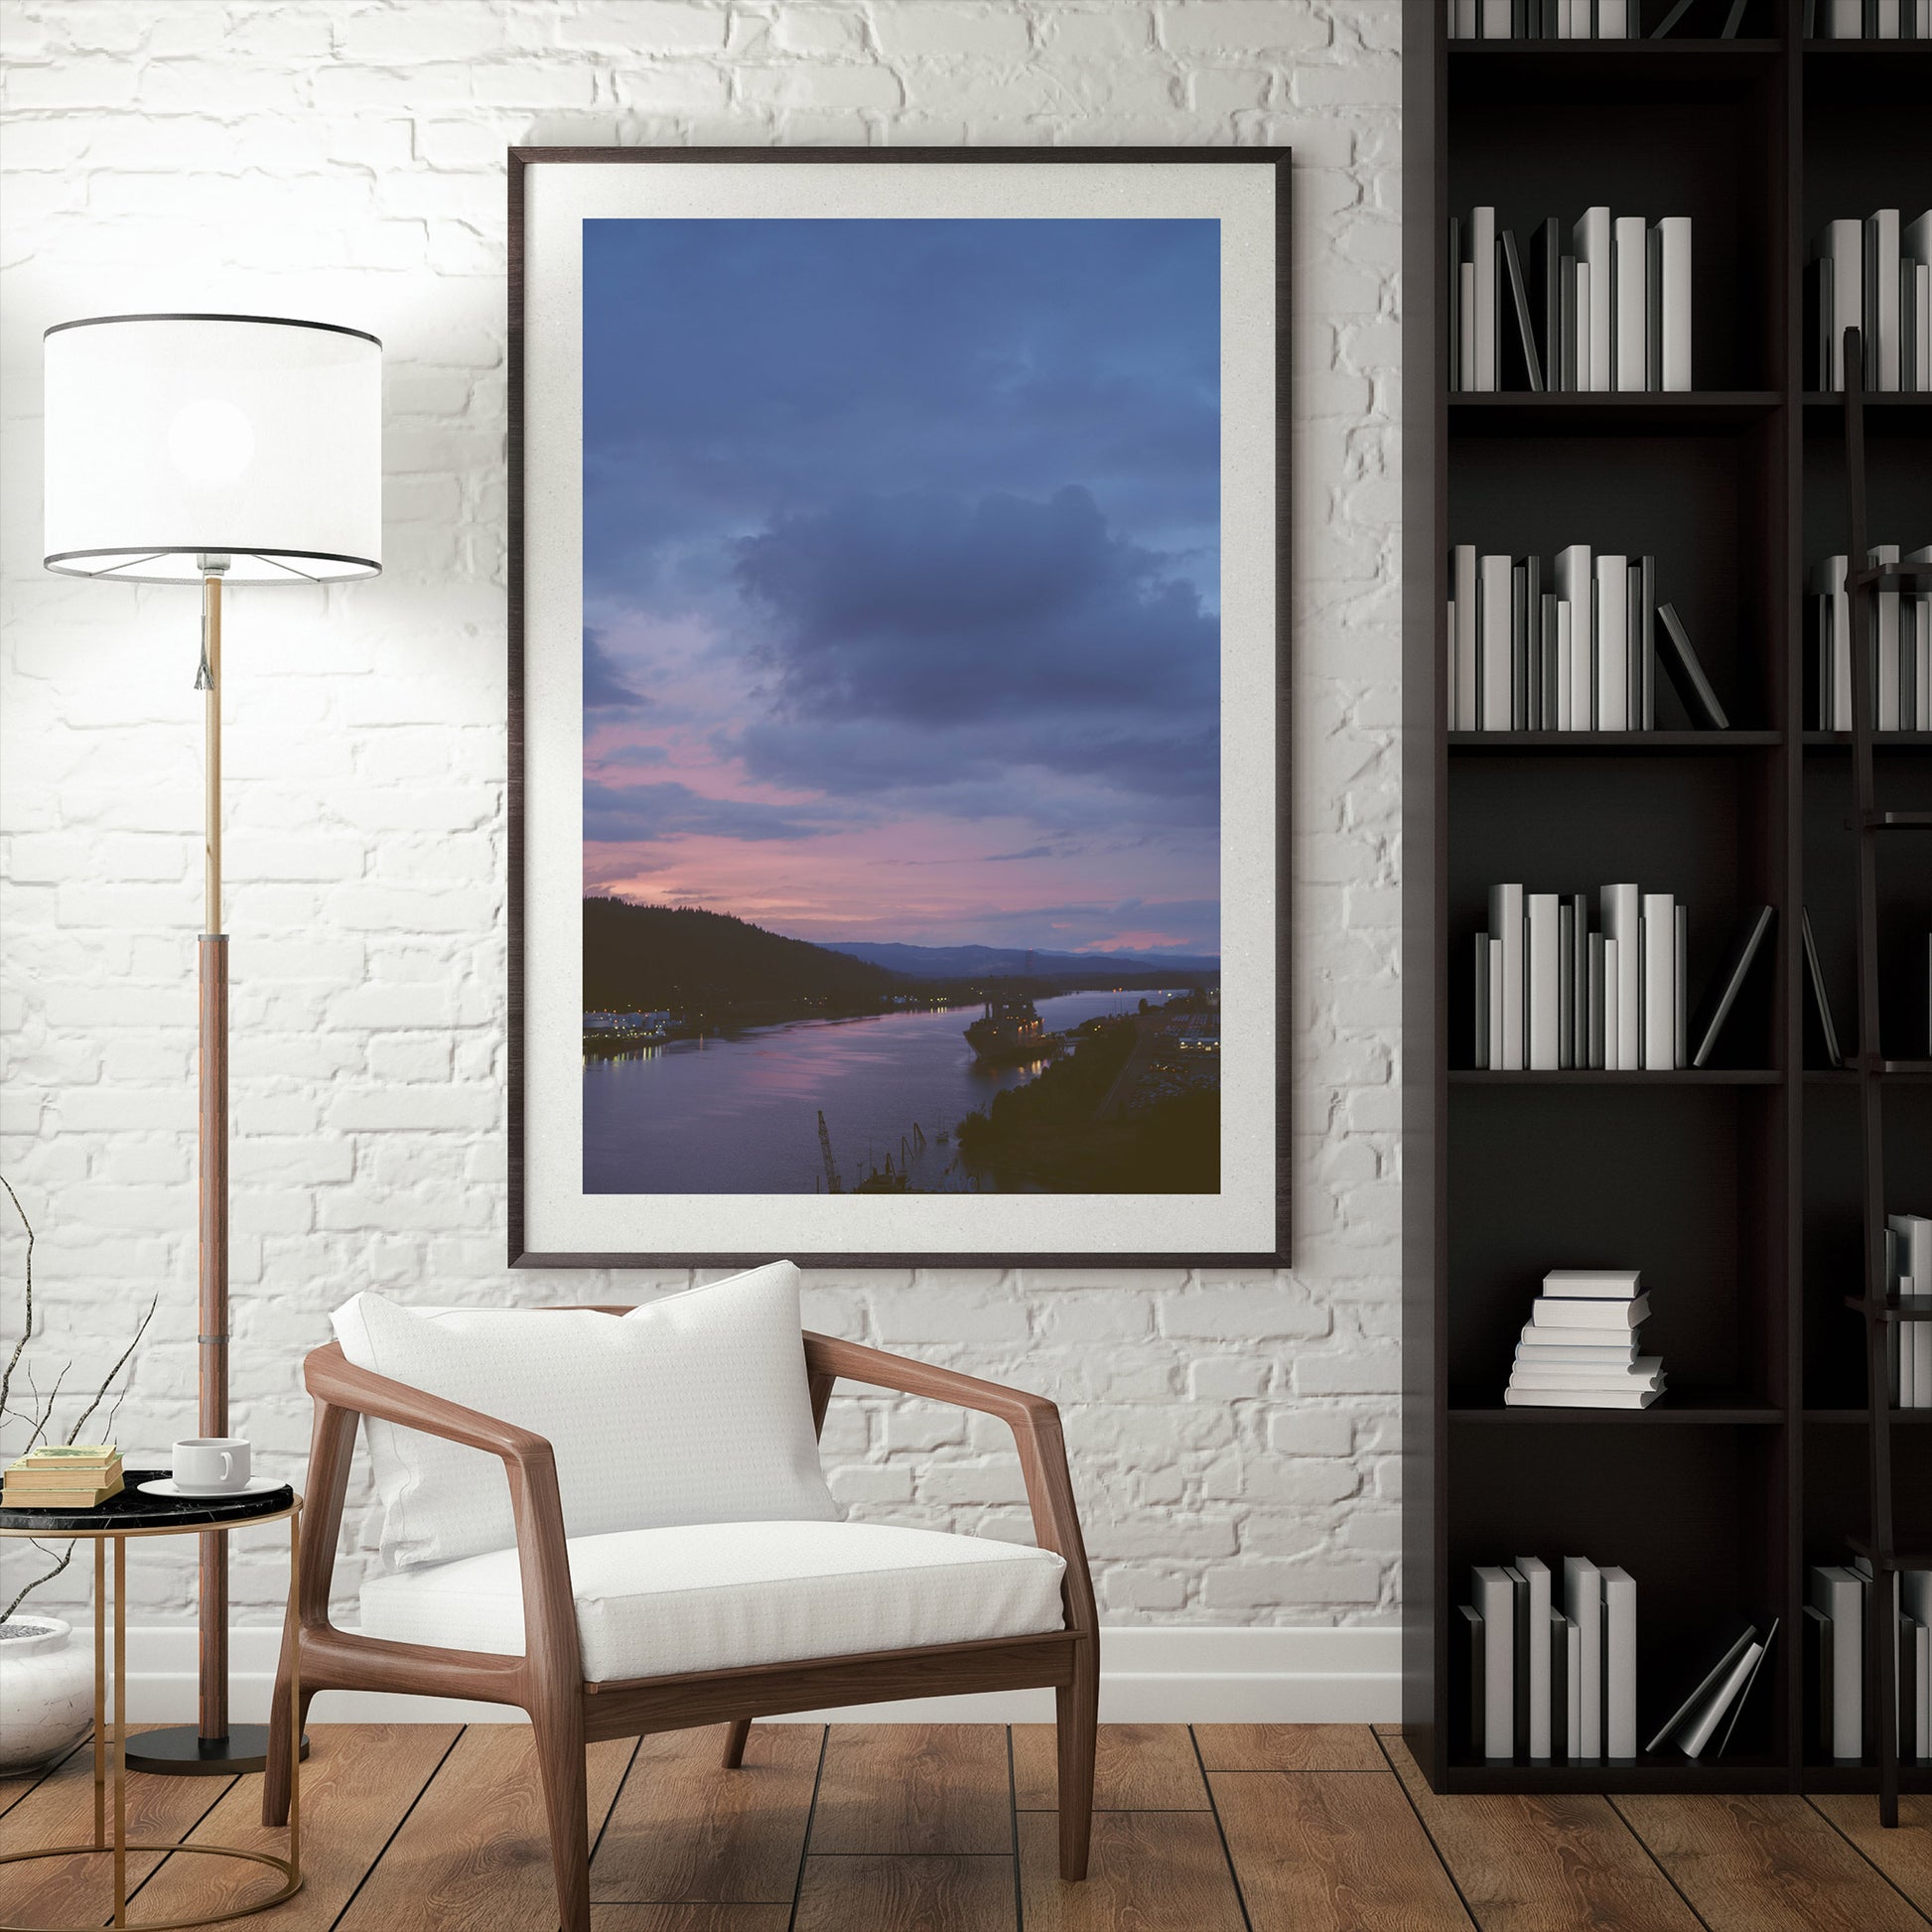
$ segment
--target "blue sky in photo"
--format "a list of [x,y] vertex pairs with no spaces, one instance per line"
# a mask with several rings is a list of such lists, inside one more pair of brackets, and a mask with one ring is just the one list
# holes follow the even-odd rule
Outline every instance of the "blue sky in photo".
[[586,886],[654,901],[705,904],[807,939],[1219,949],[1219,234],[1211,220],[587,220],[584,224]]

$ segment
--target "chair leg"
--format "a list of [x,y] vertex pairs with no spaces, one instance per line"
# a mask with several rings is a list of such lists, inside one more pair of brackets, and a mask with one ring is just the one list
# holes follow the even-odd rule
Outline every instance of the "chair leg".
[[[287,1826],[291,1796],[290,1716],[289,1684],[290,1660],[287,1644],[294,1639],[289,1634],[285,1639],[270,1710],[269,1734],[262,1787],[262,1821],[265,1827]],[[299,1694],[301,1727],[305,1729],[316,1690],[305,1684]]]
[[563,1932],[590,1932],[588,1810],[585,1730],[581,1705],[575,1695],[532,1708],[530,1713],[545,1801],[560,1921]]
[[1098,1687],[1098,1645],[1090,1638],[1077,1646],[1073,1683],[1056,1691],[1056,1721],[1060,1866],[1062,1880],[1075,1883],[1087,1875],[1094,1784]]
[[730,1721],[722,1762],[723,1768],[732,1769],[741,1769],[752,1724],[750,1719]]

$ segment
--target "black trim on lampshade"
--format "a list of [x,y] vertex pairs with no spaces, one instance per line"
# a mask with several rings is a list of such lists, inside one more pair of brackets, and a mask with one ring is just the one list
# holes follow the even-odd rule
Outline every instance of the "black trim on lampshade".
[[[110,573],[62,568],[65,561],[94,557],[128,556],[149,563],[166,556],[219,556],[246,557],[289,569],[291,580],[322,584],[354,581],[347,577],[312,578],[282,562],[287,558],[357,566],[360,575],[379,576],[382,570],[379,561],[350,554],[289,549],[263,549],[250,546],[198,543],[159,545],[128,544],[53,553],[42,558],[45,570],[98,581]],[[112,573],[112,582],[175,584],[189,579]]]
[[156,312],[100,316],[73,320],[51,326],[44,331],[44,339],[67,330],[99,325],[151,322],[219,322],[302,328],[346,335],[363,340],[380,348],[382,340],[368,332],[344,325],[294,318],[236,314],[193,312]]

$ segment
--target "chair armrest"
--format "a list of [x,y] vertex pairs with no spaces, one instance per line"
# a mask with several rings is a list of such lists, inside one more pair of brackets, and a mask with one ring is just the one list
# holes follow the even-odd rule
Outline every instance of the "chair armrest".
[[511,1501],[524,1602],[525,1654],[531,1672],[567,1676],[573,1685],[581,1681],[581,1665],[563,1518],[552,1444],[533,1432],[348,1363],[339,1342],[311,1351],[304,1364],[306,1385],[319,1403],[454,1442],[498,1456],[504,1463]]
[[1060,1555],[1066,1566],[1065,1591],[1069,1628],[1089,1633],[1097,1627],[1097,1616],[1057,1406],[1045,1397],[843,1339],[805,1331],[804,1348],[808,1377],[814,1386],[815,1408],[822,1416],[822,1397],[839,1378],[993,1415],[1013,1431],[1038,1546]]

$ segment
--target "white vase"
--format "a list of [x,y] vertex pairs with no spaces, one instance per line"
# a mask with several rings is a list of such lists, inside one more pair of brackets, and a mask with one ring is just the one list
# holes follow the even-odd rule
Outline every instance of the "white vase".
[[53,1617],[21,1613],[0,1628],[0,1776],[35,1769],[71,1746],[91,1726],[93,1699],[92,1658],[87,1644],[73,1641],[71,1628],[65,1620]]

